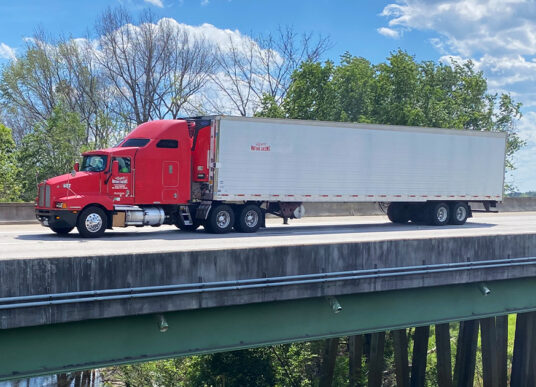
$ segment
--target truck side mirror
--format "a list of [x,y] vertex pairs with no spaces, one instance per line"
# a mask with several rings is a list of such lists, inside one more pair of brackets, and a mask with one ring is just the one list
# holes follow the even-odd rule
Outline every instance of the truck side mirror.
[[113,160],[112,165],[112,175],[115,176],[119,175],[119,165],[118,160]]
[[77,172],[79,171],[79,164],[80,163],[76,162],[73,167],[73,170]]

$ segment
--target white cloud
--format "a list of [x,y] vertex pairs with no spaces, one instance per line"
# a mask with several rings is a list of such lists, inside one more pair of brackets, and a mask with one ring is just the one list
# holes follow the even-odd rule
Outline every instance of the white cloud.
[[144,0],[144,2],[151,4],[157,7],[163,8],[164,6],[162,0]]
[[465,56],[473,54],[491,51],[503,55],[507,53],[530,55],[536,54],[536,8],[533,2],[527,2],[516,0],[450,0],[442,1],[404,0],[398,3],[389,4],[383,10],[381,15],[389,19],[388,26],[392,29],[398,30],[407,29],[432,30],[440,34],[442,40],[449,46],[451,50]]
[[16,60],[16,58],[15,49],[11,48],[11,47],[4,43],[0,43],[0,58],[12,60]]
[[210,1],[208,0],[202,0],[200,4],[202,5],[200,6],[205,6],[209,5]]
[[527,141],[527,147],[518,153],[516,157],[518,169],[512,173],[515,183],[521,190],[536,189],[536,140],[536,5],[534,1],[512,0],[396,0],[384,8],[381,14],[388,20],[386,28],[402,34],[413,29],[435,33],[429,42],[441,53],[440,61],[450,64],[451,58],[460,61],[471,59],[476,69],[483,72],[488,81],[488,86],[491,92],[508,93],[514,97],[516,101],[523,103],[524,116],[519,122],[520,135]]
[[400,31],[398,30],[393,29],[385,27],[382,27],[377,29],[377,32],[387,37],[394,38],[396,39],[400,37]]

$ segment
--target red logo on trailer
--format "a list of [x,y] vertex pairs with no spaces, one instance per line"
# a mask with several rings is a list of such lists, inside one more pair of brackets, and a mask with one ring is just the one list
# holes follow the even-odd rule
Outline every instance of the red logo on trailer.
[[271,150],[271,146],[265,143],[256,143],[255,145],[251,145],[251,151],[257,151],[268,152]]

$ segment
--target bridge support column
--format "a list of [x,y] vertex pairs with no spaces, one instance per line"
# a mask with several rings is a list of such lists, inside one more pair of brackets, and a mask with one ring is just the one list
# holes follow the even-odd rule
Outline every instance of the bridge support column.
[[482,362],[483,372],[483,387],[498,387],[498,371],[497,348],[496,322],[494,317],[480,319],[481,339]]
[[455,369],[454,372],[454,385],[461,387],[472,387],[474,378],[478,332],[478,320],[470,320],[460,322],[459,329],[459,333],[457,345]]
[[452,375],[451,354],[450,335],[449,324],[447,323],[435,325],[436,346],[437,364],[437,379],[438,387],[452,387]]
[[362,374],[362,367],[363,345],[364,339],[363,335],[357,335],[355,336],[350,336],[348,345],[349,347],[349,385],[352,387],[358,387],[361,380]]
[[511,386],[534,386],[536,382],[536,363],[535,365],[536,357],[535,353],[536,349],[536,332],[533,331],[536,329],[536,312],[522,313],[517,315],[514,350],[512,365]]
[[424,387],[426,366],[430,326],[424,326],[415,328],[411,374],[410,386],[415,387]]
[[370,357],[369,362],[369,366],[368,387],[381,387],[382,383],[383,370],[384,366],[384,358],[385,332],[371,333]]
[[500,387],[507,387],[508,381],[507,355],[508,341],[508,315],[501,316],[497,316],[495,319],[496,341],[497,355],[497,375],[498,381],[497,385]]
[[402,387],[409,387],[409,377],[408,354],[408,346],[407,329],[402,329],[400,330],[395,330],[391,332],[393,338],[394,354],[395,369],[396,379],[397,386]]
[[320,387],[332,387],[335,365],[339,341],[339,338],[331,338],[326,340],[325,344],[322,368],[320,382]]

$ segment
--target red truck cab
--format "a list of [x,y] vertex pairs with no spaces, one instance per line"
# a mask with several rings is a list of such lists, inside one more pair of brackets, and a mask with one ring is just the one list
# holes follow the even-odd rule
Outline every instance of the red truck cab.
[[106,229],[114,227],[172,224],[180,225],[186,228],[192,221],[187,205],[192,202],[192,184],[196,185],[197,196],[201,199],[201,185],[209,180],[209,170],[210,120],[161,120],[144,123],[135,129],[115,147],[83,153],[82,163],[76,164],[72,173],[51,178],[39,184],[36,206],[36,217],[41,223],[59,234],[66,234],[76,227],[82,236],[89,237],[100,236]]

